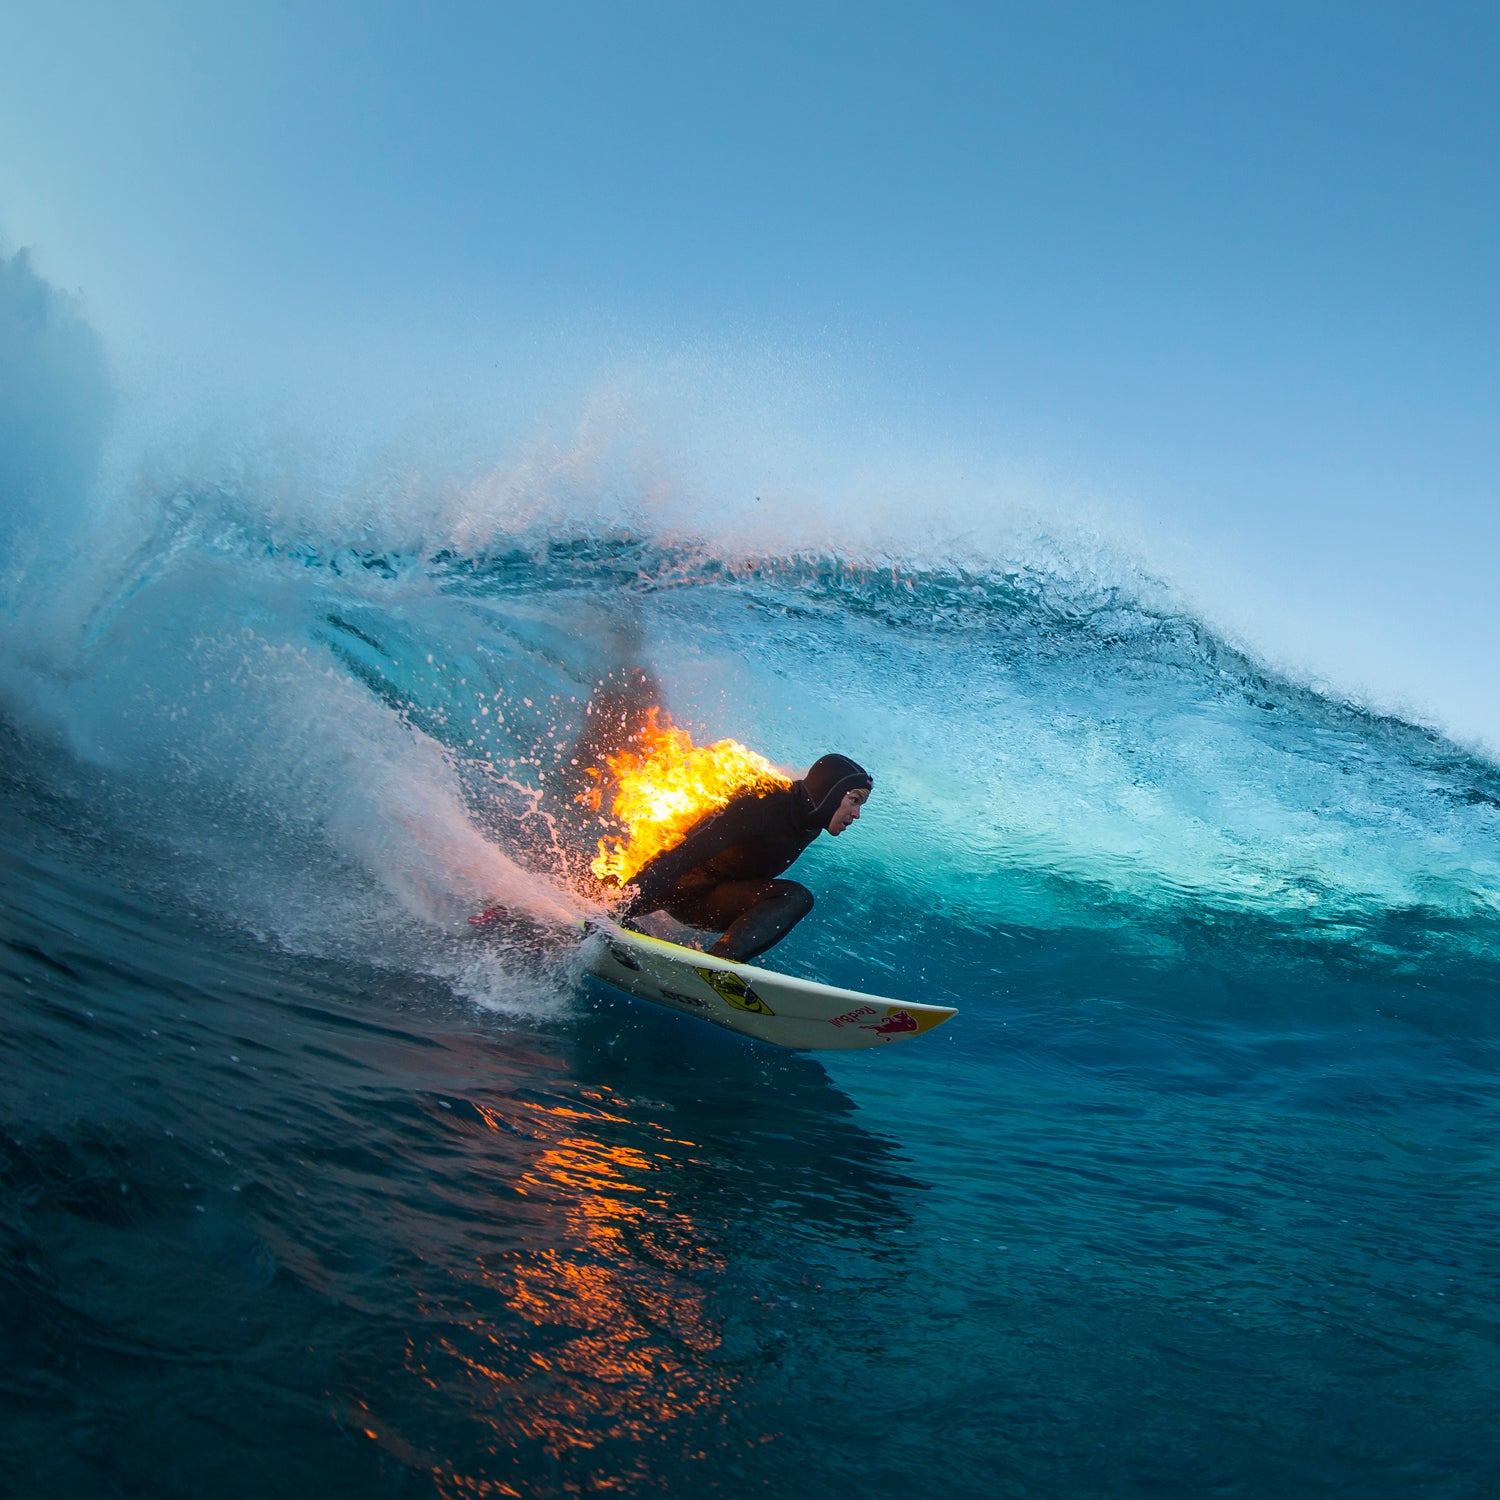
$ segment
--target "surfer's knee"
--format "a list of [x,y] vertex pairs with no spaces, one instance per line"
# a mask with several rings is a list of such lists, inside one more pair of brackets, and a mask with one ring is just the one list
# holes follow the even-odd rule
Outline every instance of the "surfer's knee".
[[776,897],[782,906],[787,917],[794,922],[800,921],[811,912],[815,904],[813,893],[806,887],[795,881],[779,880],[774,883],[776,890]]

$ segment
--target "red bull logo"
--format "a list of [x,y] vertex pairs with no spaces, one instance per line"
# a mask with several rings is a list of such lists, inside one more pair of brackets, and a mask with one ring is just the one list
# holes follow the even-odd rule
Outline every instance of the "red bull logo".
[[915,1032],[920,1029],[917,1020],[905,1009],[892,1009],[887,1012],[887,1017],[881,1024],[861,1028],[875,1031],[877,1034],[891,1035]]

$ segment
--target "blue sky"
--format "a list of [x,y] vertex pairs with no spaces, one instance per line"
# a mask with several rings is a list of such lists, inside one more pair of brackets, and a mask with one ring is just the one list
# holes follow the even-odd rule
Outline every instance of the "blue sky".
[[517,388],[537,373],[707,346],[762,369],[782,358],[842,393],[818,419],[831,446],[856,446],[865,431],[967,464],[1010,466],[1098,506],[1208,610],[1273,657],[1500,746],[1500,594],[1493,577],[1500,548],[1500,10],[1489,4],[1274,3],[973,5],[580,3],[217,5],[58,2],[9,22],[0,62],[0,235],[83,300],[122,373],[151,362],[289,388],[383,383],[412,400],[471,385],[502,365]]

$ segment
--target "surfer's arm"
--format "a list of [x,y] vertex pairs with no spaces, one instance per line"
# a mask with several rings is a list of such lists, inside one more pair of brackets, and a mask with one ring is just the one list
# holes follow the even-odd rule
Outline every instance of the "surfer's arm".
[[643,866],[631,883],[636,892],[617,913],[622,920],[658,909],[661,901],[678,881],[691,871],[752,836],[759,826],[760,798],[750,796],[739,798],[695,825],[679,843],[657,855]]

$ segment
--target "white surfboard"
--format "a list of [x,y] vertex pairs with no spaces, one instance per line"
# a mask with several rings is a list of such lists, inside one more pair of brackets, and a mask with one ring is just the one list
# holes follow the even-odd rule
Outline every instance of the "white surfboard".
[[609,924],[593,923],[583,949],[585,968],[595,977],[644,1000],[780,1046],[796,1049],[847,1050],[881,1046],[930,1031],[956,1013],[954,1008],[901,1001],[843,989],[731,961]]

